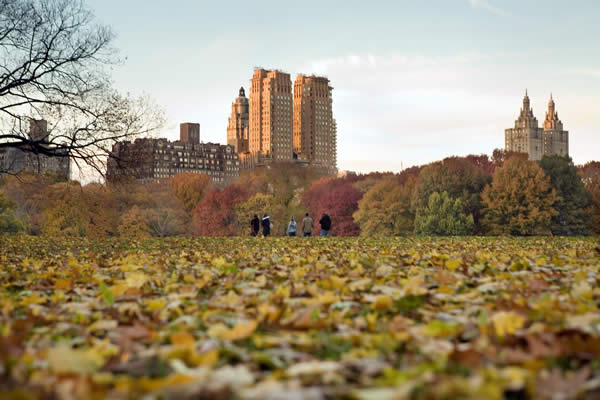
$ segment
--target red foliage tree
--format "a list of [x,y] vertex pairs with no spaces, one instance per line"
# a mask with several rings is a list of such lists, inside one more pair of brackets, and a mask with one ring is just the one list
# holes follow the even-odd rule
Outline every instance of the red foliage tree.
[[358,190],[350,183],[347,182],[340,185],[335,185],[330,189],[326,188],[318,200],[318,205],[313,214],[315,218],[316,227],[318,227],[318,221],[323,213],[327,213],[331,217],[332,223],[332,228],[331,233],[335,236],[356,236],[360,233],[360,229],[353,219],[353,214],[358,210],[358,202],[362,197],[362,193]]
[[235,235],[239,222],[235,217],[234,206],[239,203],[247,200],[250,196],[250,192],[237,185],[231,185],[222,190],[213,189],[205,196],[195,209],[193,213],[193,222],[198,234],[202,236],[230,236]]
[[315,218],[320,209],[320,202],[322,197],[334,186],[337,179],[333,178],[322,178],[313,182],[311,186],[303,194],[302,202],[306,208]]
[[486,154],[476,155],[471,154],[464,157],[465,160],[477,168],[485,172],[490,175],[494,174],[495,166],[492,160]]

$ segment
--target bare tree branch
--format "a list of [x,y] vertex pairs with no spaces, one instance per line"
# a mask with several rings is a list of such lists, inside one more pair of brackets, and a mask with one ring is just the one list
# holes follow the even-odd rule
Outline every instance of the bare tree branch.
[[[162,111],[147,97],[136,98],[118,93],[112,86],[109,72],[111,67],[120,62],[112,45],[115,36],[109,27],[96,24],[93,15],[80,0],[0,0],[0,148],[13,148],[50,157],[63,157],[67,153],[75,164],[88,167],[104,175],[106,159],[115,143],[154,133],[162,126],[164,119]],[[48,120],[49,136],[43,140],[33,139],[29,133],[29,122],[32,118]]]

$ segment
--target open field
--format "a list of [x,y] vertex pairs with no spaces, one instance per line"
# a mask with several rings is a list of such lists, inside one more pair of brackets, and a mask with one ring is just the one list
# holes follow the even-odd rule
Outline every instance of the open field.
[[600,395],[600,277],[600,248],[598,239],[529,238],[403,239],[300,239],[169,239],[138,242],[56,239],[22,236],[0,236],[0,399],[58,398],[63,399],[192,398],[295,399],[388,399],[471,398],[475,399],[580,398]]

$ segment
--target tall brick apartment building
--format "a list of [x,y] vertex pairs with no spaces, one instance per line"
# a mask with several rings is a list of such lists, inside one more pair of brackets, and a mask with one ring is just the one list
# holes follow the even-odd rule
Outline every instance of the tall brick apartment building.
[[195,123],[182,123],[180,127],[180,141],[170,141],[166,139],[144,138],[137,139],[133,142],[126,141],[115,144],[109,157],[107,168],[107,180],[113,182],[125,177],[132,177],[143,183],[162,180],[176,175],[181,172],[202,173],[209,175],[215,184],[224,184],[239,177],[240,167],[239,159],[233,145],[223,145],[211,143],[200,143],[200,125]]
[[290,74],[278,70],[270,71],[263,69],[256,69],[253,74],[249,101],[249,151],[258,161],[293,161],[292,119],[293,113],[292,90]]
[[337,157],[336,126],[332,110],[332,101],[330,81],[324,77],[298,75],[294,85],[294,104],[293,137],[294,151],[298,159],[306,161],[311,165],[315,166],[329,174],[337,173],[336,162]]
[[[315,166],[325,174],[335,174],[337,170],[337,137],[336,123],[333,118],[331,88],[328,78],[323,77],[298,75],[292,92],[290,74],[281,71],[256,68],[252,76],[249,100],[245,99],[243,87],[232,105],[232,111],[228,121],[227,137],[228,143],[234,146],[239,156],[243,169],[250,169],[273,162],[296,162],[302,164]],[[248,132],[246,137],[245,125],[246,117],[248,122]]]
[[569,136],[568,131],[564,131],[562,122],[558,117],[554,101],[551,94],[548,105],[548,109],[542,127],[538,127],[538,122],[534,115],[531,107],[529,98],[526,91],[523,101],[523,105],[518,118],[515,122],[514,128],[505,129],[505,147],[506,151],[520,152],[529,154],[529,160],[539,160],[545,155],[568,155],[568,148]]

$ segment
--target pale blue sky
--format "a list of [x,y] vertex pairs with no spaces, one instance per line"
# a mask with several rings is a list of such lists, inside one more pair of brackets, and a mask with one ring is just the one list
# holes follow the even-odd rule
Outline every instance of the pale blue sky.
[[115,44],[127,61],[113,73],[117,87],[135,94],[148,93],[166,110],[169,120],[162,136],[177,138],[179,122],[200,122],[201,140],[225,143],[227,119],[240,86],[248,87],[254,65],[290,71],[293,80],[298,72],[326,74],[334,87],[334,116],[338,122],[338,168],[360,171],[392,170],[436,160],[453,154],[490,153],[504,144],[504,129],[512,126],[519,111],[524,91],[528,87],[535,115],[541,122],[551,90],[565,128],[570,131],[570,153],[576,163],[600,158],[600,54],[600,1],[451,0],[393,1],[236,1],[88,0],[99,21],[112,26],[118,36]]

